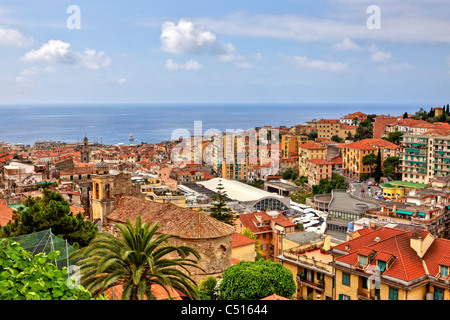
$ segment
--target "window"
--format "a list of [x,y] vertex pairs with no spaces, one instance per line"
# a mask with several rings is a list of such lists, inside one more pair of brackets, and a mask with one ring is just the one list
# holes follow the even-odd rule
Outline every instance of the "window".
[[444,290],[440,288],[435,287],[434,290],[434,300],[443,300],[444,298]]
[[386,269],[386,262],[384,261],[378,260],[377,263],[377,268],[381,271],[379,272],[384,272]]
[[350,296],[343,294],[339,294],[339,300],[350,300]]
[[362,288],[364,289],[368,289],[368,278],[362,277],[361,276],[362,284]]
[[359,259],[358,260],[358,267],[365,267],[367,265],[368,261],[368,257],[363,255],[358,255]]
[[394,288],[391,288],[390,286],[389,291],[389,300],[398,300],[398,289]]
[[343,272],[342,275],[342,284],[348,286],[350,286],[350,274],[346,273]]
[[448,266],[440,265],[440,277],[444,277],[444,278],[448,277]]

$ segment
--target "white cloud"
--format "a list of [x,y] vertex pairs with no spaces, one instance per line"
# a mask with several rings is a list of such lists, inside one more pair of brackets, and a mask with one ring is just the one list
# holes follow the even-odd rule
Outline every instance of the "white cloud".
[[20,60],[27,62],[46,62],[52,64],[58,64],[60,63],[65,64],[80,65],[90,69],[98,70],[99,69],[109,67],[111,64],[111,58],[106,55],[104,51],[98,52],[91,49],[87,49],[82,53],[75,52],[70,49],[71,44],[60,40],[51,40],[36,50],[31,50],[24,55]]
[[375,44],[372,44],[369,49],[369,52],[371,52],[371,59],[375,62],[381,64],[378,68],[379,71],[394,71],[411,70],[415,68],[414,66],[410,64],[405,62],[401,63],[396,62],[396,60],[393,56],[391,52],[383,51],[379,49]]
[[166,61],[165,68],[171,71],[186,70],[198,70],[202,68],[203,66],[198,62],[194,60],[190,60],[184,64],[181,64],[177,63],[170,59],[167,59]]
[[19,31],[14,29],[10,29],[4,28],[0,26],[0,46],[10,46],[25,47],[29,46],[33,44],[33,39],[31,38],[26,37]]
[[316,70],[337,72],[344,71],[348,69],[348,63],[337,62],[321,60],[311,60],[304,56],[296,56],[292,57],[285,57],[289,60],[294,63],[297,67]]
[[389,64],[378,67],[378,70],[383,71],[398,71],[411,70],[415,68],[414,66],[407,63],[393,63]]
[[32,82],[34,76],[44,73],[53,73],[55,70],[51,67],[48,66],[43,68],[42,67],[32,66],[34,67],[27,68],[21,71],[17,77],[15,79],[16,82],[21,83],[25,83]]
[[176,24],[170,21],[162,23],[160,39],[162,43],[162,50],[168,52],[178,54],[189,54],[206,53],[222,55],[227,55],[233,52],[235,49],[230,43],[226,44],[218,40],[215,34],[211,32],[195,26],[192,22],[182,19]]
[[112,59],[106,55],[104,51],[96,52],[95,50],[89,49],[85,49],[85,50],[83,54],[77,54],[79,63],[80,64],[90,69],[92,69],[96,70],[109,67],[111,65]]
[[371,59],[376,62],[388,62],[393,60],[393,56],[392,56],[391,52],[386,52],[379,50],[375,44],[372,44],[369,50],[371,53]]
[[70,44],[59,40],[51,40],[47,43],[46,43],[36,50],[31,50],[26,53],[21,59],[22,61],[31,62],[38,62],[59,63],[63,63],[74,64],[76,61],[76,56],[70,49]]
[[[348,8],[354,10],[359,9],[359,14],[347,19],[337,18],[319,18],[288,14],[284,15],[272,15],[268,14],[250,15],[239,13],[229,15],[221,19],[199,18],[193,22],[200,24],[207,25],[210,31],[217,33],[231,35],[286,39],[304,42],[329,41],[334,43],[346,38],[356,41],[369,41],[403,43],[426,43],[430,44],[450,43],[450,20],[446,17],[440,17],[435,14],[427,14],[422,10],[416,8],[393,14],[386,10],[382,10],[382,28],[376,32],[367,28],[365,21],[360,19],[361,15],[367,19],[369,15],[365,12],[366,7],[352,4],[339,9],[340,13]],[[392,0],[384,6],[392,8]]]
[[236,48],[230,43],[225,43],[218,39],[216,35],[209,31],[201,27],[195,25],[193,22],[182,19],[177,23],[169,21],[162,24],[160,39],[162,45],[161,49],[166,52],[177,54],[209,54],[219,56],[220,60],[226,62],[234,62],[239,67],[244,68],[249,67],[249,65],[244,57],[237,54]]
[[344,51],[353,50],[353,51],[360,50],[363,48],[352,41],[352,40],[348,38],[344,38],[343,41],[334,44],[333,48],[340,51]]
[[128,83],[128,80],[125,78],[121,78],[117,80],[118,85],[119,84],[123,84]]

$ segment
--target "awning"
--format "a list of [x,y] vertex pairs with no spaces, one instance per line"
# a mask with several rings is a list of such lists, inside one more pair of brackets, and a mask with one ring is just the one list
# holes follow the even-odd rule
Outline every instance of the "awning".
[[426,214],[427,213],[420,212],[416,213],[420,216],[425,216]]
[[401,210],[396,210],[396,213],[404,214],[408,215],[412,215],[412,212]]

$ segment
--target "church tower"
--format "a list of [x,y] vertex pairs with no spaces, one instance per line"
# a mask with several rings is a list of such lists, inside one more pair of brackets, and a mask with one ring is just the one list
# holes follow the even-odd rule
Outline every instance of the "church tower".
[[90,150],[89,146],[88,139],[89,138],[85,137],[83,143],[83,147],[81,153],[81,162],[84,163],[89,163],[90,161]]
[[92,221],[99,219],[103,221],[104,217],[114,209],[114,201],[113,194],[112,190],[114,185],[115,176],[109,173],[109,165],[102,160],[96,165],[96,174],[92,176],[92,182],[93,186],[91,208],[92,206]]

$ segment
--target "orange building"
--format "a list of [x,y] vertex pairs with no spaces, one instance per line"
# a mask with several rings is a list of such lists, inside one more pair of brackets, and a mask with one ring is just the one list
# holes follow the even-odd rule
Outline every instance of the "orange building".
[[236,232],[241,233],[244,228],[247,228],[257,236],[257,238],[260,242],[260,249],[263,251],[265,259],[269,259],[273,261],[278,261],[277,256],[281,255],[281,249],[282,234],[292,233],[295,232],[295,225],[291,220],[287,218],[278,211],[271,211],[267,212],[262,212],[248,213],[239,215],[235,222]]

